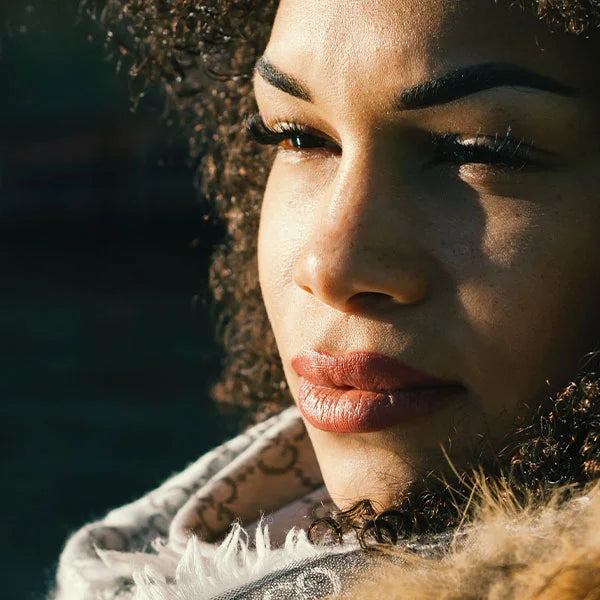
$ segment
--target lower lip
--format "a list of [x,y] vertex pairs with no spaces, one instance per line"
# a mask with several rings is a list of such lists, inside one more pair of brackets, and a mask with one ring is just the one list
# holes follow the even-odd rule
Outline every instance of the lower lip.
[[316,385],[301,377],[298,401],[299,408],[306,421],[319,430],[338,433],[364,433],[380,431],[421,418],[445,407],[464,396],[465,390],[462,386],[454,385],[450,386],[428,387],[386,391],[368,391],[351,388],[334,388]]

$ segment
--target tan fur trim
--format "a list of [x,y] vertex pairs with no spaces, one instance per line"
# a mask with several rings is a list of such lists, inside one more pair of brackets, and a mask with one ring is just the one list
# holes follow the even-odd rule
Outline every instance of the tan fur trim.
[[600,600],[600,483],[563,505],[556,496],[541,504],[531,499],[521,507],[507,489],[480,487],[477,516],[463,531],[446,557],[437,561],[395,551],[390,552],[396,562],[382,568],[380,577],[353,590],[349,597],[355,600],[593,600]]

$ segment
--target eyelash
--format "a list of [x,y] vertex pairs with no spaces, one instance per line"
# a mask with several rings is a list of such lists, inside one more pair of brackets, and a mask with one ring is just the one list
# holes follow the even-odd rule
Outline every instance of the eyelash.
[[435,157],[431,163],[452,162],[457,165],[468,164],[481,164],[492,165],[499,168],[513,169],[517,170],[525,168],[534,162],[531,157],[532,147],[513,137],[509,128],[503,136],[498,135],[488,136],[477,134],[472,142],[465,142],[461,134],[447,133],[443,135],[434,135],[434,141]]
[[336,144],[316,135],[310,133],[306,127],[294,122],[285,122],[278,125],[278,130],[271,129],[267,126],[259,113],[255,113],[246,117],[244,125],[251,138],[256,142],[263,145],[271,145],[278,146],[284,141],[296,138],[296,141],[303,140],[306,145],[306,140],[314,140],[315,146],[309,146],[303,145],[293,146],[294,149],[299,151],[317,148],[328,148],[340,151]]
[[[509,128],[504,135],[486,136],[477,134],[472,142],[465,142],[460,134],[449,132],[445,134],[433,134],[433,158],[429,164],[449,163],[459,165],[476,163],[517,170],[525,168],[532,162],[531,155],[532,147],[513,137]],[[246,117],[244,125],[252,140],[263,145],[279,146],[286,141],[293,140],[291,150],[301,152],[306,152],[317,149],[324,149],[341,153],[339,146],[335,143],[312,133],[304,126],[292,121],[279,124],[277,130],[268,127],[259,112]]]

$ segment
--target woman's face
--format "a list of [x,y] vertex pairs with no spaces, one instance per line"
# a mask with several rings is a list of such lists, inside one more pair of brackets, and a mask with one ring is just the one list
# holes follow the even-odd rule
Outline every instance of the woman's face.
[[[365,496],[387,506],[430,472],[449,471],[448,460],[463,468],[483,452],[497,452],[505,435],[531,410],[566,383],[599,338],[600,256],[600,124],[595,42],[553,33],[529,14],[489,0],[281,0],[268,47],[254,77],[257,102],[267,128],[285,132],[265,192],[259,236],[260,283],[290,389],[304,416],[330,495],[341,508]],[[288,134],[292,122],[302,130]]]

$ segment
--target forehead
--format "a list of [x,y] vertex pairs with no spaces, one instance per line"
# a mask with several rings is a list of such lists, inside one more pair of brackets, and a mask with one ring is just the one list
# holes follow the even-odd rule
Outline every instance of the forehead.
[[281,0],[273,27],[271,44],[291,46],[300,51],[304,47],[313,51],[317,50],[327,56],[336,51],[343,52],[353,48],[369,46],[373,52],[392,49],[399,50],[405,49],[425,40],[442,29],[445,21],[461,7],[456,1],[437,0]]
[[374,100],[396,94],[398,90],[454,68],[478,62],[497,61],[513,63],[551,75],[576,87],[581,87],[581,78],[585,70],[583,58],[590,54],[589,45],[562,35],[554,35],[533,15],[511,6],[510,0],[498,2],[494,0],[281,0],[266,54],[280,69],[307,83],[314,92],[316,102],[358,96],[360,90],[369,90]]

